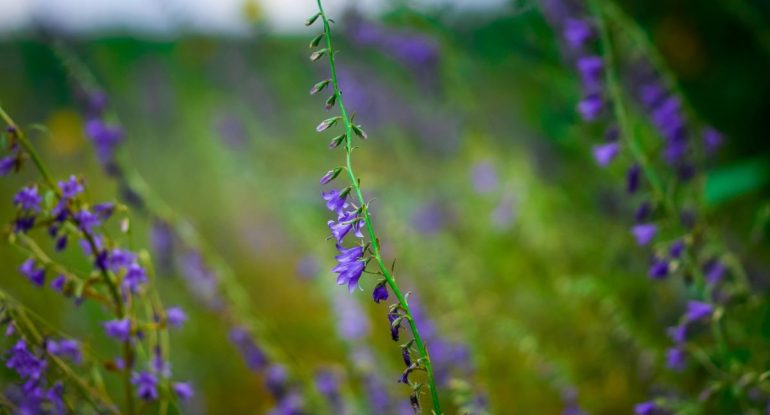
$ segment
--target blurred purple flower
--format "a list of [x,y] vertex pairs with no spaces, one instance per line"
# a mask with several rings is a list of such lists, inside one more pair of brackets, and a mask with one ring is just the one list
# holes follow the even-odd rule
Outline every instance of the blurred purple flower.
[[710,304],[698,301],[688,301],[687,306],[687,310],[684,316],[687,321],[695,321],[707,318],[711,316],[714,310],[712,305]]
[[41,287],[45,284],[45,268],[37,266],[36,261],[31,258],[25,261],[19,268],[19,272],[35,285]]
[[631,232],[635,238],[636,242],[639,246],[643,246],[649,244],[654,238],[657,232],[657,227],[655,224],[647,223],[634,225],[631,229]]
[[253,371],[259,371],[264,369],[267,364],[267,358],[262,350],[257,345],[247,331],[239,328],[235,328],[230,331],[229,336],[230,341],[234,344],[239,351],[246,362],[247,367]]
[[593,156],[598,165],[602,167],[605,167],[618,155],[620,148],[619,144],[616,142],[611,142],[600,145],[594,146],[592,150]]
[[484,162],[479,162],[474,165],[471,170],[471,180],[475,191],[482,194],[494,192],[498,188],[499,184],[499,178],[495,167],[491,162],[483,161]]
[[34,186],[25,187],[20,190],[15,196],[13,200],[13,204],[17,206],[26,211],[35,212],[40,212],[40,203],[42,202],[42,198],[38,195],[38,191],[37,187],[33,185]]
[[151,401],[158,399],[157,380],[155,375],[146,371],[141,371],[143,372],[134,373],[132,377],[132,383],[137,387],[137,394],[142,400]]
[[127,318],[125,319],[113,320],[105,322],[103,325],[106,333],[109,337],[112,337],[122,341],[127,341],[130,339],[131,331],[131,320]]

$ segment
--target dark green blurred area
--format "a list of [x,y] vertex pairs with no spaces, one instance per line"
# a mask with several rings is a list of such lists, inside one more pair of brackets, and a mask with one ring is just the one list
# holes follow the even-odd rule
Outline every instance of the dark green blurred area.
[[[623,195],[623,166],[598,169],[589,154],[597,132],[581,124],[573,109],[580,93],[575,74],[563,63],[554,34],[535,7],[510,5],[489,16],[467,16],[457,19],[397,9],[383,19],[390,28],[412,28],[435,38],[441,47],[441,61],[428,82],[380,51],[359,48],[340,37],[340,65],[356,75],[355,92],[366,96],[359,116],[371,137],[355,154],[363,188],[374,197],[375,222],[389,258],[397,257],[399,281],[420,297],[444,336],[470,345],[478,372],[472,381],[488,394],[493,414],[555,414],[563,410],[562,389],[575,387],[582,407],[596,414],[623,414],[657,387],[676,383],[684,395],[695,395],[700,371],[673,376],[664,369],[665,331],[681,313],[687,288],[679,280],[653,284],[646,276],[648,253],[633,245],[627,229],[634,211]],[[186,38],[166,43],[119,37],[67,41],[104,86],[127,131],[125,158],[172,208],[191,221],[236,271],[254,305],[287,350],[305,368],[348,366],[345,348],[337,337],[328,293],[335,277],[328,271],[311,281],[298,275],[297,266],[307,255],[318,258],[324,270],[332,267],[333,246],[327,238],[326,215],[320,200],[319,175],[343,161],[312,128],[324,117],[322,98],[308,96],[307,90],[326,73],[306,60],[308,37],[260,35],[250,39]],[[770,213],[770,139],[770,43],[769,5],[727,1],[626,1],[622,5],[646,29],[677,76],[698,117],[726,134],[726,145],[706,174],[706,207],[716,228],[745,261],[758,291],[770,288],[767,259]],[[5,40],[0,46],[0,102],[22,127],[42,123],[48,132],[27,128],[58,178],[82,173],[94,200],[117,200],[116,185],[103,175],[83,132],[83,120],[67,73],[45,42],[32,36]],[[190,325],[172,336],[174,373],[197,385],[196,413],[263,413],[271,404],[259,377],[249,373],[227,338],[227,327],[188,294],[178,273],[159,276],[165,304],[180,305],[190,312]],[[112,345],[97,330],[104,313],[96,305],[76,308],[52,292],[31,287],[15,270],[24,257],[5,244],[0,251],[3,286],[30,307],[109,356]],[[372,322],[371,338],[384,362],[381,369],[398,395],[399,355],[388,336],[384,307],[370,303],[371,278],[362,284],[367,293],[356,293]],[[12,194],[35,177],[29,169],[21,175],[0,181],[0,214],[4,222],[13,218]],[[471,172],[481,162],[494,166],[500,182],[490,193],[474,191]],[[136,213],[131,245],[146,248],[149,223]],[[415,218],[426,209],[441,212],[438,230],[420,230]],[[765,315],[746,315],[747,325],[757,328],[758,342],[769,342]]]

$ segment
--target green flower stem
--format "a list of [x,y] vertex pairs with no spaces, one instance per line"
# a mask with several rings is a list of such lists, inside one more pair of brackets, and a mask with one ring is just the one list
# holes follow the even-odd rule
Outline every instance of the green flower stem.
[[[20,145],[24,148],[44,180],[57,197],[61,199],[61,194],[56,184],[36,150],[23,132],[1,106],[0,109],[0,116],[8,126],[14,128],[14,133]],[[123,357],[125,367],[123,371],[123,376],[124,390],[127,408],[127,414],[131,415],[135,414],[135,404],[130,370],[133,353],[130,341],[123,342]],[[118,318],[125,318],[125,308],[119,291],[115,283],[106,270],[99,267],[101,276],[108,288],[116,309],[116,314]],[[82,233],[87,242],[94,256],[98,250],[94,238],[87,232]]]
[[324,34],[326,39],[327,53],[330,69],[330,75],[345,130],[346,170],[356,198],[362,208],[362,216],[370,239],[371,249],[379,269],[385,278],[389,287],[393,292],[405,314],[419,354],[420,360],[425,367],[434,413],[438,415],[442,414],[437,389],[435,383],[432,367],[428,351],[421,337],[406,300],[396,282],[394,277],[382,259],[379,241],[374,230],[368,208],[352,166],[351,158],[353,147],[352,143],[353,135],[353,126],[351,120],[346,111],[343,101],[336,73],[334,50],[332,45],[330,23],[323,9],[321,0],[317,0],[318,9],[323,23]]

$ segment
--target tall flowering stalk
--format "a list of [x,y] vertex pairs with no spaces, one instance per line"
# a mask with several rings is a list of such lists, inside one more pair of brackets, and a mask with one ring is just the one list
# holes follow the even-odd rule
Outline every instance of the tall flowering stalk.
[[[50,283],[51,289],[67,297],[74,297],[76,305],[89,299],[102,304],[115,318],[102,324],[105,334],[122,344],[122,355],[108,363],[108,369],[122,374],[125,398],[125,414],[135,414],[139,408],[137,398],[147,403],[159,402],[160,413],[166,413],[171,398],[186,399],[192,396],[192,390],[188,383],[170,383],[170,377],[168,328],[184,325],[186,314],[179,308],[164,308],[154,287],[154,273],[147,252],[133,252],[119,245],[117,241],[109,237],[105,224],[117,212],[124,209],[111,203],[91,205],[84,196],[85,185],[83,180],[74,176],[56,183],[29,140],[8,115],[0,107],[0,116],[8,127],[6,131],[16,170],[20,169],[24,160],[30,159],[37,168],[43,182],[24,187],[12,201],[17,207],[17,216],[10,231],[9,241],[30,256],[19,268],[19,272],[34,285],[44,288],[48,271],[58,274]],[[49,236],[55,240],[55,250],[59,252],[67,249],[70,239],[78,239],[85,255],[92,263],[90,275],[85,275],[58,262],[42,248],[29,233],[38,228],[45,228]],[[81,354],[78,343],[67,339],[59,341],[46,341],[44,345],[49,354],[62,354],[79,361]],[[36,359],[34,353],[23,340],[13,348],[12,356],[21,362],[17,366],[23,368]],[[123,234],[130,231],[130,221],[126,218],[121,221],[120,229]],[[23,378],[29,375],[26,371],[17,371]],[[140,368],[139,363],[147,364],[147,369]],[[39,388],[28,392],[41,392]],[[45,190],[40,195],[38,188]]]
[[[322,177],[321,183],[326,184],[335,179],[344,169],[347,173],[350,185],[341,191],[333,190],[324,194],[324,198],[327,202],[327,207],[338,215],[337,221],[330,221],[329,225],[340,253],[336,258],[340,264],[333,270],[339,274],[338,284],[346,284],[352,292],[358,286],[358,282],[369,261],[374,260],[383,279],[376,286],[373,293],[373,299],[377,302],[388,299],[388,286],[398,301],[390,306],[388,316],[394,341],[398,341],[400,328],[405,319],[414,339],[402,345],[402,354],[406,368],[400,381],[412,386],[413,390],[410,399],[415,409],[419,411],[419,401],[418,397],[422,384],[412,383],[409,379],[409,374],[417,369],[426,371],[434,413],[438,415],[442,413],[430,358],[427,348],[421,337],[405,296],[397,284],[391,270],[386,266],[382,258],[379,240],[374,230],[367,202],[364,198],[352,165],[353,139],[354,135],[366,140],[366,134],[359,125],[354,124],[346,111],[337,78],[335,63],[335,50],[332,43],[330,21],[324,11],[321,0],[317,0],[318,12],[306,22],[311,25],[320,18],[323,25],[323,32],[312,40],[311,47],[316,49],[325,38],[325,47],[315,50],[309,58],[315,61],[326,55],[330,66],[330,78],[314,85],[310,94],[318,93],[330,84],[334,92],[326,102],[327,110],[338,104],[340,115],[324,120],[316,129],[319,133],[341,122],[344,127],[344,134],[334,138],[331,143],[331,149],[343,143],[346,154],[346,166],[335,168]],[[352,230],[357,237],[363,240],[362,228],[366,229],[369,239],[368,243],[361,243],[348,249],[342,246],[344,236]],[[350,204],[351,210],[346,210],[349,206],[347,199],[352,192],[355,201]],[[412,361],[413,346],[416,347],[417,359]],[[363,258],[366,253],[370,254],[369,258]]]
[[[724,326],[741,305],[751,305],[751,286],[740,264],[693,208],[698,204],[702,189],[694,178],[707,159],[721,143],[721,135],[712,128],[702,128],[701,143],[694,141],[682,93],[641,30],[612,3],[589,0],[591,19],[575,17],[584,12],[580,2],[547,0],[546,11],[562,19],[564,39],[580,52],[591,46],[588,42],[598,38],[601,54],[582,58],[577,64],[584,86],[593,85],[598,92],[585,98],[577,107],[585,121],[594,121],[601,115],[613,117],[617,127],[610,142],[594,149],[594,156],[600,165],[606,166],[623,150],[628,150],[634,163],[628,170],[625,187],[630,195],[640,194],[644,188],[648,190],[635,214],[636,223],[630,231],[639,246],[652,246],[652,259],[648,274],[651,278],[661,280],[679,273],[688,282],[691,294],[684,313],[676,325],[667,331],[674,345],[666,351],[666,366],[675,371],[683,371],[691,358],[709,372],[708,385],[694,403],[705,408],[719,392],[729,390],[731,396],[745,404],[762,406],[767,399],[767,378],[755,375],[763,370],[761,362],[756,368],[749,362],[740,362],[731,355],[731,345]],[[630,87],[621,82],[620,60],[608,25],[609,20],[623,28],[643,50],[645,57],[631,62]],[[639,108],[662,139],[660,151],[652,152],[645,148],[632,124],[630,106],[626,105],[627,95],[633,95]],[[638,404],[635,408],[637,415],[653,414],[687,407],[688,403],[675,398],[661,398]],[[675,238],[666,240],[662,231],[676,234]],[[624,85],[633,93],[625,94]],[[728,270],[734,278],[727,279]]]

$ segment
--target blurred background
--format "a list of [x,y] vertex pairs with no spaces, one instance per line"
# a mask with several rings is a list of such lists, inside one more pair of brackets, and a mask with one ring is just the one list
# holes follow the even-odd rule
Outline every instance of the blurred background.
[[[370,136],[354,156],[388,260],[397,259],[396,275],[431,321],[433,336],[460,356],[441,364],[468,382],[496,414],[556,414],[575,404],[592,414],[624,414],[655,390],[674,388],[687,395],[700,373],[670,374],[665,368],[666,328],[675,323],[685,304],[682,282],[652,283],[647,276],[648,253],[635,246],[627,231],[634,210],[623,194],[623,166],[598,167],[590,155],[597,132],[582,123],[574,110],[580,95],[579,78],[564,61],[559,39],[534,0],[356,2],[330,0],[327,12],[335,18],[340,79],[347,103]],[[141,176],[157,197],[195,228],[232,269],[250,304],[291,362],[309,372],[325,368],[341,375],[347,394],[362,395],[350,346],[340,334],[347,320],[364,317],[359,327],[377,362],[375,368],[393,399],[406,400],[405,386],[395,383],[401,371],[400,355],[389,337],[385,306],[370,301],[373,278],[362,278],[363,291],[350,295],[334,285],[333,244],[326,240],[328,214],[322,203],[318,178],[343,160],[313,128],[325,115],[322,97],[308,97],[309,87],[326,76],[325,65],[310,65],[307,44],[316,33],[302,24],[317,8],[312,0],[145,1],[1,0],[0,5],[0,103],[27,129],[57,178],[82,173],[95,200],[120,200],[121,189],[103,172],[84,131],[83,106],[77,83],[53,45],[67,48],[84,63],[108,98],[127,135],[121,152],[124,166]],[[728,245],[740,254],[759,293],[770,289],[768,254],[770,230],[770,2],[617,0],[617,5],[642,27],[671,69],[699,121],[716,126],[726,137],[725,145],[705,173],[706,202],[703,207]],[[265,413],[273,404],[260,375],[250,372],[228,337],[228,325],[190,289],[185,265],[170,259],[158,267],[160,291],[166,304],[181,305],[190,315],[189,325],[172,336],[174,372],[194,383],[197,394],[184,413]],[[24,257],[6,245],[0,249],[2,287],[58,326],[107,350],[113,346],[95,331],[103,311],[96,307],[73,308],[68,299],[31,286],[15,270]],[[153,239],[159,224],[137,210],[133,216],[132,245],[154,248],[156,263],[175,249]],[[13,218],[12,194],[35,176],[29,170],[0,183],[0,216]]]

